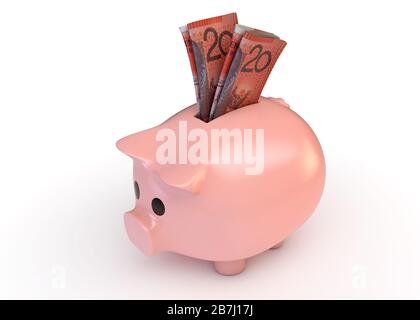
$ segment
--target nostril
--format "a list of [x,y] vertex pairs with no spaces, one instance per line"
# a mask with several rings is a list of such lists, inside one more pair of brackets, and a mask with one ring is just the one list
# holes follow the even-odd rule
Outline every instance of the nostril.
[[136,199],[139,199],[140,195],[140,191],[139,186],[136,180],[134,183],[134,188]]

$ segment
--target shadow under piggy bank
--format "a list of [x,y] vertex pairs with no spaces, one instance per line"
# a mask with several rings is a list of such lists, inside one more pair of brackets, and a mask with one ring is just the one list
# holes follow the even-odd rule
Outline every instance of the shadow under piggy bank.
[[134,163],[134,191],[137,200],[135,208],[125,214],[125,225],[130,240],[147,255],[165,251],[174,252],[195,258],[214,262],[215,270],[227,276],[244,271],[246,259],[272,248],[277,247],[312,214],[320,199],[325,182],[325,161],[320,143],[308,124],[281,99],[261,97],[258,103],[235,110],[207,123],[197,118],[197,106],[193,105],[179,112],[159,126],[125,137],[117,142],[117,147],[124,153],[132,158]]

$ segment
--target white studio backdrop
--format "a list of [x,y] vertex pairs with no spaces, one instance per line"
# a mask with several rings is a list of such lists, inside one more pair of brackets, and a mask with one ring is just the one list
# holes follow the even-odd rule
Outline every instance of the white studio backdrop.
[[[0,1],[0,298],[123,298],[146,299],[169,298],[248,299],[318,298],[420,298],[420,235],[419,170],[420,104],[419,91],[420,77],[419,6],[417,1],[214,1]],[[178,26],[190,21],[235,11],[241,23],[276,33],[288,43],[262,93],[267,96],[281,96],[313,127],[323,147],[327,165],[327,181],[321,202],[311,219],[287,240],[282,249],[266,253],[250,260],[245,273],[234,277],[223,277],[213,272],[210,264],[169,253],[146,258],[132,246],[125,234],[121,215],[134,205],[131,161],[116,149],[115,142],[122,137],[158,124],[195,100],[189,64]]]

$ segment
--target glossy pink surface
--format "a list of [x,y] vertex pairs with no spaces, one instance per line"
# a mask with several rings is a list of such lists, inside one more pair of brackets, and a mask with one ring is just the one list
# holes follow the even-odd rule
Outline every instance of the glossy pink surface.
[[[159,126],[122,138],[117,144],[118,148],[134,160],[134,179],[139,184],[140,196],[134,209],[125,215],[125,225],[131,241],[147,255],[162,251],[170,251],[196,258],[218,262],[236,262],[218,270],[225,275],[228,269],[232,274],[240,272],[246,265],[237,262],[260,253],[277,245],[301,225],[313,212],[320,199],[325,180],[325,164],[322,149],[315,135],[307,123],[284,103],[283,99],[261,98],[260,102],[231,112],[207,123],[196,118],[197,108],[195,104],[178,113]],[[156,162],[156,151],[161,142],[155,139],[159,129],[168,128],[178,131],[179,121],[187,121],[188,129],[201,128],[208,132],[213,128],[230,130],[235,128],[264,129],[264,171],[259,175],[248,175],[244,173],[247,164],[160,164]],[[165,214],[161,216],[155,215],[151,207],[151,202],[154,197],[160,198],[166,206]],[[237,272],[230,270],[237,264]]]

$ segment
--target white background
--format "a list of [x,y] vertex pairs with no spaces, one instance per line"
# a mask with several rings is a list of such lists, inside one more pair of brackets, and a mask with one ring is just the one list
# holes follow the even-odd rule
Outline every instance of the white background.
[[[277,299],[286,298],[420,298],[420,194],[419,190],[420,86],[420,23],[418,1],[190,1],[0,1],[0,298],[204,298],[213,299],[236,298]],[[327,183],[321,202],[312,218],[291,237],[280,250],[268,252],[250,260],[244,274],[225,278],[215,273],[209,263],[168,253],[146,258],[130,244],[123,229],[122,214],[134,205],[130,160],[116,149],[115,141],[123,136],[156,125],[195,100],[188,60],[178,26],[187,22],[236,10],[241,23],[276,33],[289,42],[265,86],[264,95],[283,97],[313,128],[323,145],[327,164]]]

